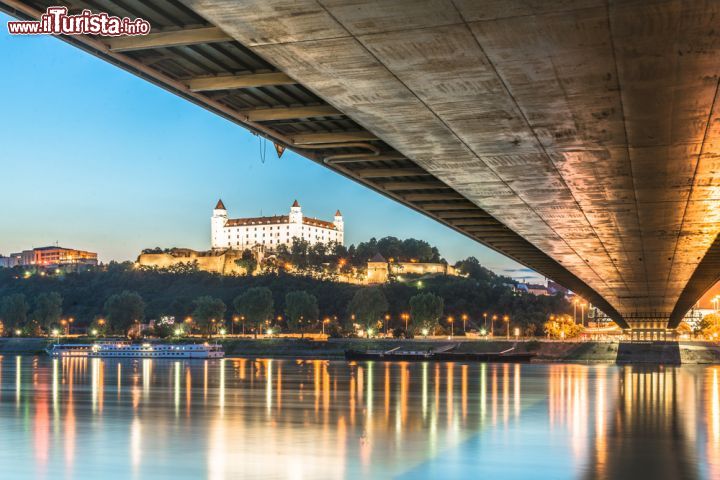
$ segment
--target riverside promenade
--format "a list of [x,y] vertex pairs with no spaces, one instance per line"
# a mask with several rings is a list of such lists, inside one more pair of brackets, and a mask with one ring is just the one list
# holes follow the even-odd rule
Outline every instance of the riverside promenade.
[[[343,359],[345,351],[389,350],[398,347],[411,350],[427,350],[444,345],[457,344],[456,351],[470,353],[497,353],[514,347],[517,353],[527,352],[536,353],[533,362],[625,363],[654,364],[720,364],[720,346],[713,342],[690,341],[645,343],[578,341],[550,341],[542,339],[518,340],[470,340],[459,338],[397,340],[389,339],[357,339],[347,338],[320,340],[286,338],[234,339],[216,340],[223,345],[227,357],[250,357]],[[44,355],[44,348],[54,340],[45,338],[0,338],[0,355]],[[91,341],[88,339],[75,339],[72,341]]]

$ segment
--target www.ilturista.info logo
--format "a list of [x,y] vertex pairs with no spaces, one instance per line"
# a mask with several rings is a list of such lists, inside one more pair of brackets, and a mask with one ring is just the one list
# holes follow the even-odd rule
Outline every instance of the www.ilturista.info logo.
[[56,35],[78,35],[87,34],[105,36],[145,35],[149,33],[151,28],[149,22],[141,18],[131,19],[126,17],[122,18],[104,13],[95,14],[86,9],[76,15],[68,15],[68,8],[61,6],[48,7],[46,13],[42,14],[39,21],[8,21],[8,30],[10,34],[25,35],[49,34]]

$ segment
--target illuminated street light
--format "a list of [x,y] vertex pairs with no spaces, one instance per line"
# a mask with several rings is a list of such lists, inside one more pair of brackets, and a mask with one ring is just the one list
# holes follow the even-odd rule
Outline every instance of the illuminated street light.
[[450,323],[451,327],[451,338],[453,338],[454,334],[454,318],[451,316],[449,316],[447,320]]
[[330,322],[330,319],[326,317],[322,322],[322,335],[325,335],[325,324]]
[[17,329],[16,331],[15,329],[15,334],[16,336],[20,336],[22,332],[20,331],[22,330]]
[[497,315],[493,315],[491,318],[491,322],[490,335],[494,337],[494,324],[497,319]]
[[91,331],[91,335],[93,336],[97,336],[98,332],[98,330],[96,329],[92,329]]
[[405,330],[407,333],[408,329],[408,323],[410,316],[408,313],[403,313],[402,312],[401,317],[405,322]]
[[427,336],[429,332],[427,328],[423,328],[422,331],[423,336],[426,337],[427,337]]
[[506,334],[506,338],[509,339],[509,335],[510,319],[508,315],[504,315],[503,317],[503,321],[506,322],[507,328]]
[[463,332],[466,332],[466,324],[468,317],[468,315],[467,314],[463,314],[461,318],[462,318],[463,322]]

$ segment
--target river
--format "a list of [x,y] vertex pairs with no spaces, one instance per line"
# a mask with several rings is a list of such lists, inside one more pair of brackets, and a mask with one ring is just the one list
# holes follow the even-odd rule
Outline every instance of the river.
[[720,478],[720,366],[697,366],[640,368],[630,366],[559,364],[486,364],[349,362],[312,360],[230,359],[207,361],[68,359],[0,356],[0,465],[2,478],[208,479],[270,478],[307,479],[374,478],[422,479],[485,478],[493,479]]

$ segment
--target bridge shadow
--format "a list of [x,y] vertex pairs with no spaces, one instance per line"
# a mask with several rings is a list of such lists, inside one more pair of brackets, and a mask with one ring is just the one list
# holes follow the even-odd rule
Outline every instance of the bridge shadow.
[[680,365],[681,361],[680,346],[678,341],[636,341],[634,342],[621,342],[618,347],[616,359],[616,364],[642,364],[665,365]]

